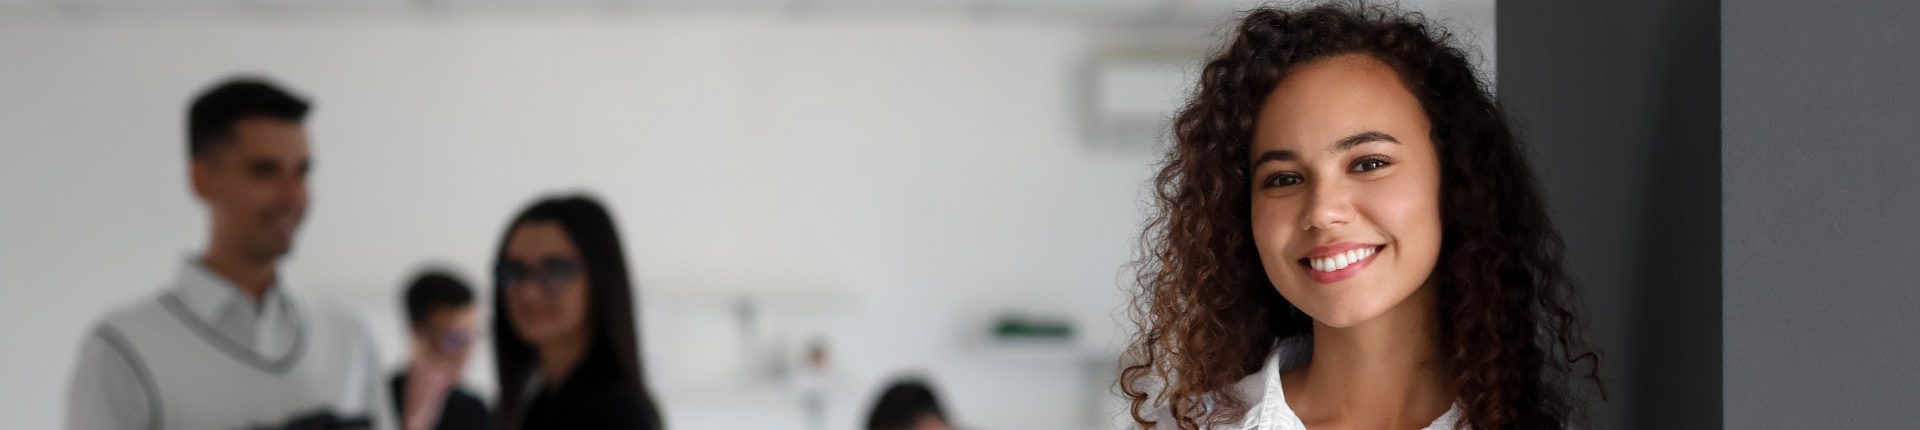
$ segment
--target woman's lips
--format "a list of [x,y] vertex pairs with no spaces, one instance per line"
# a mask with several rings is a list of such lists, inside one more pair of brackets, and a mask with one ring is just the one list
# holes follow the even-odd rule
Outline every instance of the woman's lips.
[[1299,264],[1315,282],[1323,284],[1332,284],[1354,276],[1371,263],[1380,251],[1384,250],[1385,245],[1347,244],[1339,244],[1316,248],[1305,257],[1298,260]]

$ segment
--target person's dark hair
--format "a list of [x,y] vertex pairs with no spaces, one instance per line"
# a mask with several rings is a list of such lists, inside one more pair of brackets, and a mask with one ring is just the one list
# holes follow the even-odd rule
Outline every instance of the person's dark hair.
[[[1137,424],[1152,425],[1149,410],[1163,407],[1181,430],[1240,420],[1248,404],[1226,388],[1259,369],[1279,339],[1311,333],[1312,321],[1277,292],[1262,267],[1251,230],[1249,147],[1262,103],[1293,67],[1334,55],[1367,55],[1392,67],[1417,98],[1429,120],[1441,171],[1441,251],[1428,284],[1437,290],[1438,341],[1463,414],[1459,423],[1483,430],[1564,428],[1581,414],[1580,401],[1572,391],[1575,376],[1604,393],[1598,377],[1598,355],[1586,345],[1576,315],[1577,303],[1563,258],[1564,244],[1550,221],[1520,143],[1503,113],[1444,29],[1428,24],[1422,16],[1360,5],[1328,4],[1296,11],[1262,8],[1247,13],[1228,44],[1204,65],[1197,90],[1174,121],[1174,141],[1155,175],[1152,200],[1156,207],[1142,233],[1131,312],[1137,326],[1118,382]],[[1586,361],[1585,373],[1573,368]]]
[[211,154],[213,150],[231,142],[234,124],[244,119],[262,118],[301,123],[311,108],[309,102],[262,78],[254,77],[236,77],[227,79],[204,91],[191,103],[188,115],[188,150],[190,157],[199,158]]
[[419,273],[410,283],[405,292],[406,313],[411,327],[420,328],[434,311],[452,308],[459,308],[471,305],[474,301],[474,296],[470,286],[448,273],[436,270]]
[[[602,204],[587,196],[560,196],[542,199],[522,211],[509,222],[494,259],[496,268],[505,261],[508,242],[515,229],[529,223],[557,223],[580,252],[588,289],[586,317],[591,345],[581,363],[598,361],[614,363],[619,371],[620,382],[633,388],[639,393],[641,405],[633,405],[651,415],[651,428],[661,428],[659,411],[647,388],[641,364],[632,285],[624,254],[612,217]],[[501,388],[498,419],[501,428],[516,429],[522,414],[530,380],[537,367],[536,350],[513,330],[505,305],[507,292],[497,269],[494,273],[494,295],[492,331],[498,384]]]
[[905,430],[913,428],[922,417],[930,415],[947,422],[947,418],[936,396],[927,382],[919,379],[901,379],[894,382],[887,387],[876,401],[870,414],[865,429],[870,430]]

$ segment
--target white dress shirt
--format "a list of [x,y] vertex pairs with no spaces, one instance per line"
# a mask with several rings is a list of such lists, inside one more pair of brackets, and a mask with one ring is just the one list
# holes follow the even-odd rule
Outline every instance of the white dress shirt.
[[[1226,426],[1215,426],[1213,430],[1307,430],[1306,426],[1287,404],[1281,376],[1285,372],[1306,364],[1311,358],[1312,348],[1310,336],[1297,336],[1283,340],[1273,349],[1261,370],[1247,376],[1231,387],[1249,406],[1240,424]],[[1421,430],[1456,430],[1454,424],[1463,413],[1456,402],[1442,415]],[[1167,411],[1161,410],[1156,419],[1156,429],[1172,429],[1177,428]]]

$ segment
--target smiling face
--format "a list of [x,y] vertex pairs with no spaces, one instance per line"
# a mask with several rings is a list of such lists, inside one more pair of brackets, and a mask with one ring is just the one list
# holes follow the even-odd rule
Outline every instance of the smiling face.
[[291,251],[296,231],[304,217],[308,204],[307,175],[311,166],[305,129],[299,122],[264,118],[247,118],[236,122],[232,128],[231,142],[209,154],[194,157],[190,170],[194,190],[210,209],[214,239],[251,261],[270,262]]
[[1320,324],[1342,328],[1370,321],[1397,308],[1422,305],[1422,300],[1408,300],[1422,290],[1437,261],[1441,239],[1439,163],[1423,108],[1390,66],[1367,55],[1342,55],[1294,66],[1263,103],[1249,150],[1252,224],[1256,247],[1269,280],[1284,297]]

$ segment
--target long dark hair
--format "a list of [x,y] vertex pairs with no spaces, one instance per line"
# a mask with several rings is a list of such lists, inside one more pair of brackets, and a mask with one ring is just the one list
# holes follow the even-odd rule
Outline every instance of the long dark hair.
[[[588,196],[553,196],[540,200],[523,210],[509,222],[494,259],[496,267],[505,260],[508,242],[515,229],[531,222],[551,222],[559,224],[580,252],[588,285],[587,318],[590,345],[580,363],[613,363],[618,369],[621,382],[636,389],[643,404],[633,405],[650,412],[653,428],[660,428],[658,410],[646,386],[639,356],[639,341],[635,316],[633,290],[623,251],[611,216],[602,204]],[[513,330],[505,306],[506,290],[497,269],[494,273],[494,295],[492,331],[498,381],[501,386],[498,419],[501,428],[516,429],[523,415],[529,380],[537,366],[537,356],[533,348]]]
[[[1277,340],[1311,332],[1312,321],[1276,292],[1262,266],[1251,233],[1248,147],[1263,102],[1293,66],[1341,54],[1367,55],[1391,66],[1420,102],[1429,121],[1441,169],[1441,251],[1430,281],[1437,290],[1438,339],[1463,415],[1460,423],[1483,430],[1565,428],[1580,410],[1569,385],[1576,375],[1599,388],[1598,356],[1585,344],[1577,318],[1573,284],[1566,273],[1562,240],[1551,223],[1520,143],[1503,113],[1444,29],[1427,24],[1422,16],[1353,4],[1328,4],[1297,11],[1262,8],[1247,13],[1227,45],[1204,65],[1197,91],[1174,121],[1174,143],[1159,168],[1152,194],[1156,208],[1144,229],[1131,312],[1138,327],[1118,382],[1137,424],[1153,425],[1147,410],[1164,407],[1181,430],[1239,420],[1247,405],[1227,388],[1246,375],[1258,371]],[[1572,367],[1582,361],[1591,366],[1579,373]]]

